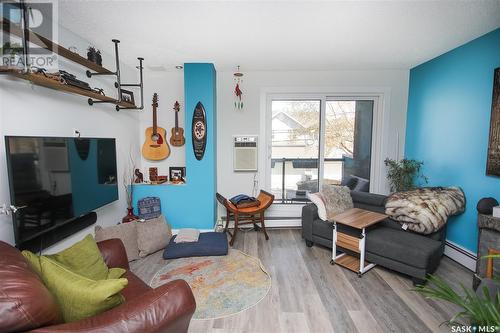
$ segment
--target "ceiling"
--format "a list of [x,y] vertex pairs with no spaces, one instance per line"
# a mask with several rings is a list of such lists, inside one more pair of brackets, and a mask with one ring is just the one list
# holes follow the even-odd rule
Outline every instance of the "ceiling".
[[409,69],[486,33],[500,27],[500,1],[403,1],[180,1],[60,0],[59,5],[59,20],[63,26],[90,41],[99,48],[112,50],[111,38],[121,39],[121,60],[130,65],[136,66],[136,56],[144,56],[146,66],[161,66],[174,71],[174,65],[186,62],[214,62],[218,70],[233,70],[240,64],[243,71],[256,70],[327,70],[350,69]]

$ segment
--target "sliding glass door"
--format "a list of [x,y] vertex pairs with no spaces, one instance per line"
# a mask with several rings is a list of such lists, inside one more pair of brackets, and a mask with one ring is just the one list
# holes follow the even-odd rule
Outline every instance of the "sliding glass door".
[[305,202],[307,192],[317,192],[319,175],[318,170],[318,163],[320,144],[320,120],[321,100],[272,100],[272,137],[271,150],[271,190],[275,196],[276,202],[287,203]]
[[375,98],[351,97],[332,97],[324,96],[317,99],[271,99],[271,151],[269,163],[271,167],[270,178],[271,189],[276,198],[276,203],[290,204],[308,202],[307,194],[317,192],[322,184],[340,184],[349,176],[355,176],[370,181],[373,119],[375,102]]

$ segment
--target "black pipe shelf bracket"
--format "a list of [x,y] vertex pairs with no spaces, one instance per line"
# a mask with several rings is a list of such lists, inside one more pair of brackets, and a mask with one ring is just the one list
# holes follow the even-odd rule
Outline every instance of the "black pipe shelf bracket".
[[[121,83],[120,65],[118,45],[120,41],[116,39],[111,40],[113,41],[115,48],[115,54],[116,68],[115,72],[105,73],[107,72],[102,73],[92,72],[88,69],[86,72],[87,77],[90,78],[93,76],[108,75],[112,75],[116,76],[116,81],[114,85],[117,90],[118,97],[116,101],[105,101],[95,100],[91,98],[88,99],[88,104],[91,105],[99,103],[108,103],[115,104],[116,111],[125,110],[143,110],[144,106],[143,87],[143,64],[144,58],[140,57],[136,58],[139,60],[139,66],[135,66],[139,70],[140,78],[140,83],[126,84]],[[121,91],[122,87],[140,87],[140,97],[141,103],[140,107],[132,107],[120,106],[119,104],[123,104],[122,95]]]

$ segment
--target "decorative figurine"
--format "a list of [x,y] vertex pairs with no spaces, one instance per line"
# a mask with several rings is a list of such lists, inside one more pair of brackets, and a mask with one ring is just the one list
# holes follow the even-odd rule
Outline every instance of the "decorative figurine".
[[144,178],[142,173],[141,173],[139,169],[135,169],[134,173],[136,177],[134,183],[139,184],[139,183],[143,183],[144,182]]

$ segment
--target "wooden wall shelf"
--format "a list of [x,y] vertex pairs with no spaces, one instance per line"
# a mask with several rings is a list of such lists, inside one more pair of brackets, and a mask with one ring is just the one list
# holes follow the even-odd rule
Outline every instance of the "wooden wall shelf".
[[134,104],[126,102],[119,102],[114,98],[102,95],[92,91],[87,90],[73,86],[61,83],[52,79],[46,77],[42,74],[25,74],[18,71],[7,71],[0,69],[0,72],[9,73],[10,75],[20,79],[26,80],[36,85],[68,93],[89,97],[96,100],[108,102],[127,108],[133,108],[137,107]]
[[[113,72],[93,62],[92,62],[78,54],[30,30],[28,30],[29,34],[29,41],[37,45],[61,56],[67,59],[83,66],[98,73],[112,74]],[[23,39],[23,32],[21,28],[17,25],[13,23],[6,19],[2,19],[2,27],[3,31],[9,31],[11,34]]]

